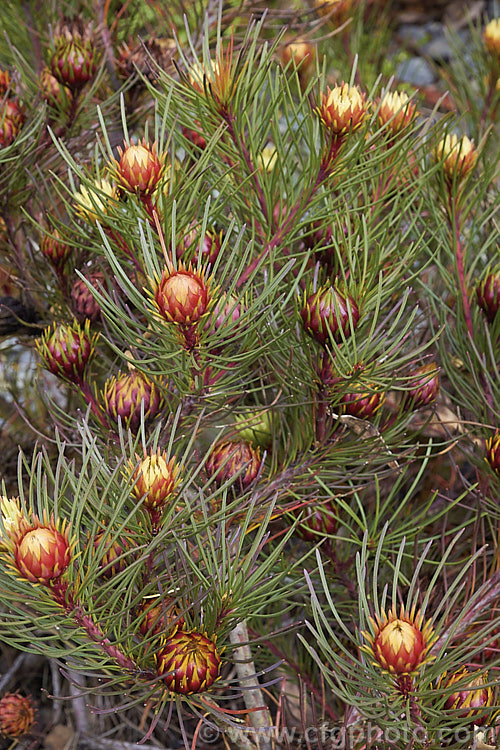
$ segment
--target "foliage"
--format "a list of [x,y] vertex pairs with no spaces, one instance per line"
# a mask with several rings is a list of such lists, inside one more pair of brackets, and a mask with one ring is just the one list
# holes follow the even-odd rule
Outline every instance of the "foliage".
[[[7,649],[42,655],[63,671],[65,695],[86,695],[74,714],[83,741],[96,748],[105,734],[115,739],[192,746],[211,739],[247,749],[256,745],[343,742],[346,748],[471,746],[479,726],[496,741],[498,650],[500,442],[498,188],[498,120],[500,29],[470,26],[475,68],[467,71],[457,38],[450,67],[441,69],[456,110],[426,109],[420,92],[395,87],[384,45],[390,45],[389,14],[383,3],[348,0],[288,8],[247,4],[157,3],[152,0],[50,3],[7,3],[0,49],[0,182],[2,317],[3,441],[23,444],[15,471],[11,454],[2,474],[0,602],[0,636]],[[392,624],[410,640],[385,639]],[[183,635],[198,645],[182,652]]]

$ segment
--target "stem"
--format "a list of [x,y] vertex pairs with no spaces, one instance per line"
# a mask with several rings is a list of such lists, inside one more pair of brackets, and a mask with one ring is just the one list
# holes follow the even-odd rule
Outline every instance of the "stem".
[[469,336],[473,338],[473,331],[471,311],[466,287],[464,257],[464,252],[460,234],[461,225],[460,216],[460,212],[458,206],[458,196],[453,194],[453,188],[450,184],[448,187],[448,218],[450,230],[452,234],[453,247],[455,252],[455,257],[461,296],[464,317]]
[[234,652],[234,659],[238,678],[246,689],[243,692],[243,699],[248,710],[251,723],[256,732],[254,740],[260,750],[271,750],[271,734],[273,727],[269,710],[267,706],[257,677],[250,646],[248,642],[249,638],[246,621],[241,621],[229,634],[230,642],[237,647]]
[[267,206],[262,188],[258,178],[258,171],[253,163],[247,147],[238,137],[234,125],[234,115],[229,111],[224,114],[224,120],[226,124],[228,133],[236,148],[240,150],[246,165],[251,175],[253,184],[256,192],[260,207],[266,221],[267,222],[269,218]]
[[[316,399],[316,423],[315,427],[316,431],[316,438],[317,442],[322,443],[325,441],[326,435],[326,427],[328,403],[327,395],[327,391],[322,380],[320,380],[320,384],[318,388]],[[324,371],[329,361],[329,355],[327,351],[323,351],[322,371]]]
[[88,635],[89,639],[101,646],[102,650],[106,653],[121,667],[137,675],[142,672],[136,663],[126,655],[106,637],[99,627],[93,620],[91,616],[85,611],[80,603],[74,599],[73,593],[66,582],[56,579],[50,587],[54,599],[64,610],[66,614],[72,616],[77,625],[83,628]]

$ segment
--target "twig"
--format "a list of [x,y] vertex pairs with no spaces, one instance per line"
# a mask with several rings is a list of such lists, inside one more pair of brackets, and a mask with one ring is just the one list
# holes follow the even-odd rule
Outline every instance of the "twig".
[[229,637],[232,644],[237,646],[234,653],[235,665],[238,678],[246,688],[254,688],[243,690],[243,696],[245,705],[248,710],[251,723],[255,731],[254,742],[262,750],[271,750],[271,736],[273,728],[271,717],[268,709],[257,677],[249,642],[248,630],[246,621],[242,621],[231,631]]
[[85,734],[80,737],[80,742],[82,746],[91,748],[93,750],[158,750],[158,745],[132,743],[121,741],[117,741],[105,739],[89,734]]
[[17,672],[28,654],[22,653],[18,655],[9,669],[3,676],[0,680],[0,692],[7,686],[11,679]]
[[76,728],[79,734],[83,735],[88,733],[90,728],[89,717],[85,698],[82,694],[82,688],[85,689],[86,685],[85,677],[74,670],[68,670],[69,684],[69,688],[70,692],[73,697],[72,704]]

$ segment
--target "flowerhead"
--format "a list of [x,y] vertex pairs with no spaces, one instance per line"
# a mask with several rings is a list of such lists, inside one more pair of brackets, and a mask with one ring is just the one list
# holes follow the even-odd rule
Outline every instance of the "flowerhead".
[[33,521],[24,527],[23,532],[17,537],[14,549],[14,560],[15,566],[22,577],[31,582],[48,585],[53,581],[61,577],[71,562],[72,553],[69,538],[69,528],[51,518],[50,520],[34,517]]
[[119,186],[129,192],[141,195],[150,195],[156,190],[165,172],[165,157],[158,155],[156,143],[151,146],[143,139],[142,143],[125,145],[124,149],[118,148],[120,158],[118,162],[114,162],[112,168]]
[[484,29],[483,34],[483,40],[486,50],[493,56],[497,57],[500,62],[500,18],[496,18],[491,20]]
[[17,541],[16,540],[23,532],[24,527],[29,524],[21,508],[19,497],[14,497],[10,498],[2,495],[0,498],[0,513],[2,521],[3,531],[0,528],[0,550],[10,547],[10,543]]
[[162,509],[173,495],[180,481],[180,467],[176,462],[175,457],[169,460],[165,452],[151,450],[151,454],[145,456],[133,470],[132,479],[135,483],[132,492],[137,501],[144,498],[144,508],[153,510]]
[[411,674],[417,671],[429,658],[429,651],[435,639],[433,629],[429,620],[424,623],[422,615],[413,608],[409,613],[402,607],[398,616],[394,606],[387,615],[383,609],[380,617],[370,618],[373,634],[366,634],[367,644],[362,649],[371,656],[374,664],[378,665],[382,670],[398,676]]
[[94,223],[104,215],[108,214],[112,207],[117,206],[117,197],[116,186],[107,179],[103,178],[95,181],[93,185],[89,187],[82,183],[79,191],[74,194],[76,210],[81,217],[90,222]]
[[476,165],[478,154],[473,142],[465,135],[459,138],[456,134],[452,133],[445,136],[438,144],[435,150],[434,157],[435,161],[441,163],[445,179],[448,184],[452,184],[456,180],[459,184],[469,175]]
[[392,135],[396,135],[409,126],[414,120],[416,116],[416,106],[405,92],[387,92],[380,101],[378,115],[378,122],[380,127],[384,127],[392,133]]
[[326,94],[321,93],[321,103],[316,109],[324,126],[335,136],[345,136],[359,129],[365,120],[368,107],[365,94],[356,86],[351,86],[345,82],[340,85],[336,85],[332,90],[328,86]]

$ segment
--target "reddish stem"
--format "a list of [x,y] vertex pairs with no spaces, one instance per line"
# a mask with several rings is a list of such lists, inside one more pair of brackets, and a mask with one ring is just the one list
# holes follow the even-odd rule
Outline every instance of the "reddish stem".
[[467,329],[471,339],[473,336],[473,329],[470,305],[467,292],[465,275],[464,254],[463,246],[461,238],[461,221],[460,212],[458,206],[458,187],[454,189],[452,185],[448,185],[448,218],[454,249],[464,317]]
[[92,618],[74,598],[73,593],[66,582],[62,582],[57,578],[50,586],[54,599],[65,611],[65,613],[73,617],[76,624],[84,629],[90,639],[100,645],[103,650],[123,668],[135,673],[141,672],[137,664],[125,654],[107,638]]
[[332,173],[335,161],[343,142],[343,137],[333,134],[331,137],[328,149],[323,157],[315,180],[304,197],[299,199],[290,210],[287,216],[272,238],[268,241],[259,256],[252,261],[242,273],[237,282],[237,288],[240,288],[248,279],[266,256],[275,248],[281,244],[286,234],[290,229],[300,211],[305,211],[317,189]]

